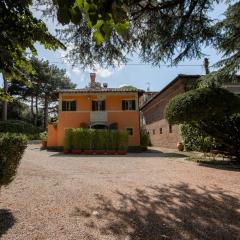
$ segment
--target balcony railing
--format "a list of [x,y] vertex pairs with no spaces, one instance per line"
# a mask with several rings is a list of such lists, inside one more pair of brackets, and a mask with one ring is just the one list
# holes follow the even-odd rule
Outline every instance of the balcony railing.
[[107,116],[107,112],[105,111],[92,111],[90,114],[90,120],[92,123],[97,122],[106,122],[108,121]]

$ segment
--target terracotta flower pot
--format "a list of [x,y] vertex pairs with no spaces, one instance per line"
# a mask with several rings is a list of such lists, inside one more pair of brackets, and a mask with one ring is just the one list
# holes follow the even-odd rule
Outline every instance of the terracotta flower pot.
[[116,151],[114,150],[108,150],[107,153],[109,155],[115,155],[116,153]]
[[42,148],[47,148],[47,140],[42,140]]
[[71,153],[76,154],[81,154],[81,150],[77,149],[75,149],[71,151],[73,152]]
[[69,149],[64,149],[64,154],[70,154],[72,151]]
[[182,142],[178,142],[180,143],[177,143],[177,147],[179,151],[183,151],[184,150],[184,146]]
[[93,150],[83,150],[83,153],[89,155],[93,154]]
[[126,155],[127,154],[127,150],[119,150],[116,152],[120,155]]
[[105,154],[105,150],[95,150],[94,152],[98,155],[102,155]]

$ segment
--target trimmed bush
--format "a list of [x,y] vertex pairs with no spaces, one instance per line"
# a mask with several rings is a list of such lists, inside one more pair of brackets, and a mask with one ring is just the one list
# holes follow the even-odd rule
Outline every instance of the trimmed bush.
[[212,149],[215,149],[217,146],[216,142],[214,138],[209,136],[202,132],[197,128],[193,126],[190,124],[184,124],[180,126],[181,132],[181,134],[184,144],[186,151],[197,151],[208,152]]
[[100,130],[90,129],[86,129],[78,128],[80,129],[67,128],[69,129],[65,129],[64,144],[64,149],[67,150],[117,150],[115,151],[122,150],[127,150],[128,146],[128,142],[129,136],[127,132],[128,131],[124,131],[114,130],[108,131],[100,129]]
[[17,120],[9,120],[5,121],[0,121],[0,132],[5,133],[9,132],[10,133],[18,133],[23,134],[27,136],[29,140],[38,139],[39,139],[39,134],[42,130],[39,128],[29,123],[23,121]]
[[123,130],[125,131],[119,131],[119,145],[118,149],[121,150],[127,150],[128,148],[129,135],[127,131]]
[[74,129],[72,128],[67,128],[66,130],[65,128],[64,137],[64,150],[72,150],[73,148],[73,135]]
[[84,131],[82,129],[78,128],[79,129],[74,129],[73,132],[73,149],[78,150],[82,150],[83,148],[83,142],[85,137],[84,135]]
[[240,97],[229,91],[225,89],[221,88],[201,88],[186,92],[182,94],[178,95],[170,100],[170,101],[166,106],[164,110],[164,116],[170,124],[177,124],[190,123],[196,121],[205,121],[210,119],[214,120],[221,119],[225,116],[229,116],[235,113],[240,112]]
[[13,133],[3,133],[5,134],[0,134],[0,187],[8,185],[14,178],[16,174],[17,168],[19,164],[25,149],[27,146],[27,140],[26,136],[22,135],[18,135]]
[[95,151],[96,150],[106,150],[107,148],[107,132],[108,131],[100,129],[102,130],[95,130],[94,133],[94,137],[93,139],[94,143],[93,143]]
[[140,143],[142,147],[146,147],[151,146],[151,143],[149,135],[147,131],[145,130],[141,130],[140,135]]

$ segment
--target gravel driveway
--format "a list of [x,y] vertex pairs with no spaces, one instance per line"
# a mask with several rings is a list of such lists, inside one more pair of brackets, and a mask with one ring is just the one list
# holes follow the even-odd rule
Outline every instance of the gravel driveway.
[[182,240],[207,239],[211,240],[240,239],[240,172],[203,167],[183,160],[182,156],[178,154],[155,152],[136,154],[130,154],[126,156],[83,156],[65,155],[54,152],[41,151],[38,145],[29,145],[20,166],[16,179],[6,188],[2,188],[0,198],[0,238],[13,240],[24,239],[28,240],[41,239],[73,239],[80,240],[84,239],[93,240],[99,239],[146,240],[160,240],[164,239]]

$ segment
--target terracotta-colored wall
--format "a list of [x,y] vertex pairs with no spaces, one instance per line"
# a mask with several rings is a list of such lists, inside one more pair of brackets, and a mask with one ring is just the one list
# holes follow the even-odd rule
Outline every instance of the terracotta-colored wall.
[[[172,133],[169,132],[169,126],[168,122],[164,118],[164,109],[167,103],[175,96],[185,91],[185,85],[180,79],[164,91],[159,95],[145,107],[142,111],[146,124],[146,128],[149,133],[152,145],[155,146],[170,148],[177,148],[177,143],[181,140],[180,131],[178,126],[172,126]],[[162,134],[160,134],[160,128],[162,128]],[[155,135],[154,133],[155,130]]]
[[139,146],[140,144],[140,137],[139,118],[139,112],[135,111],[131,111],[133,112],[109,112],[108,115],[108,120],[110,123],[115,122],[119,123],[118,124],[118,128],[120,129],[133,128],[133,135],[129,137],[129,146]]
[[[62,100],[67,99],[73,99],[77,101],[76,111],[66,112],[59,111],[58,116],[58,124],[56,133],[52,134],[53,133],[52,129],[49,124],[49,136],[50,140],[48,146],[63,146],[64,142],[64,128],[79,128],[81,123],[90,123],[90,113],[92,109],[92,105],[91,101],[97,98],[97,96],[92,94],[86,95],[81,96],[77,95],[62,96]],[[118,123],[118,128],[120,129],[133,128],[133,134],[129,140],[129,146],[140,146],[140,138],[139,115],[139,111],[122,111],[122,99],[136,99],[137,103],[137,93],[130,95],[110,95],[98,94],[104,97],[106,102],[105,110],[107,114],[108,123]]]
[[50,146],[58,146],[57,139],[57,127],[53,127],[55,126],[52,124],[48,124],[48,136],[47,145]]

